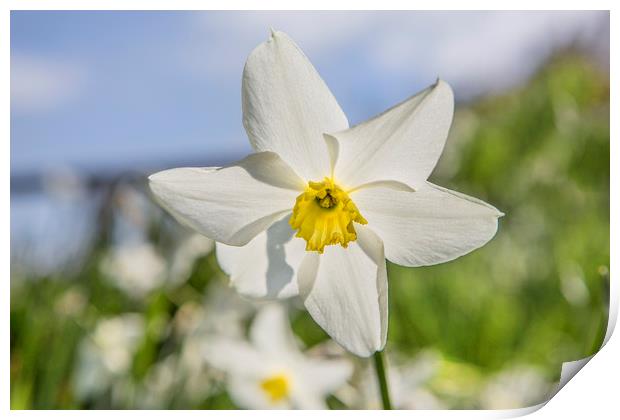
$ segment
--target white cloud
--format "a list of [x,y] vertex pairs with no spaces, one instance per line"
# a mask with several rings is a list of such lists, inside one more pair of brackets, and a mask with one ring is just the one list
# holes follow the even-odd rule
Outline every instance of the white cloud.
[[13,53],[11,57],[11,112],[24,113],[47,111],[60,107],[76,99],[83,90],[86,79],[84,69],[72,63],[33,55]]
[[483,93],[487,91],[509,87],[526,79],[554,50],[572,45],[592,42],[605,14],[594,12],[562,12],[486,12],[478,13],[464,12],[451,14],[429,13],[409,20],[409,25],[404,25],[404,21],[394,23],[378,31],[369,54],[380,69],[390,74],[402,74],[408,72],[416,72],[429,78],[440,77],[450,81],[462,94],[471,95]]
[[370,67],[389,76],[423,79],[432,83],[437,76],[444,78],[460,90],[460,96],[469,96],[509,87],[526,79],[552,51],[572,44],[591,44],[605,22],[606,12],[584,11],[536,11],[529,12],[238,12],[199,14],[193,23],[197,42],[185,48],[181,60],[198,74],[209,77],[220,77],[241,72],[246,57],[253,48],[268,37],[269,28],[273,27],[289,33],[315,63],[325,60],[340,60],[351,49],[362,56]]
[[234,19],[215,19],[208,13],[203,15],[204,23],[220,33],[224,33],[230,39],[257,43],[257,37],[267,39],[269,35],[269,27],[294,34],[295,38],[304,43],[304,49],[310,51],[328,50],[342,45],[351,40],[360,32],[365,30],[373,20],[373,15],[367,12],[355,13],[334,11],[332,12],[241,12],[235,15],[230,15]]
[[193,15],[189,25],[196,42],[184,45],[179,51],[180,65],[194,74],[211,77],[230,76],[231,72],[240,74],[246,58],[258,44],[268,39],[270,28],[289,33],[310,57],[312,61],[337,52],[339,48],[346,48],[348,42],[353,42],[358,34],[363,33],[372,23],[374,14],[367,12],[356,13],[346,12],[291,12],[243,11],[241,12],[205,12]]

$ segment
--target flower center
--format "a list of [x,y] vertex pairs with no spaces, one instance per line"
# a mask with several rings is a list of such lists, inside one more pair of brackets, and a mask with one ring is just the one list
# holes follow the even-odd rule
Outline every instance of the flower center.
[[288,397],[290,388],[289,381],[288,377],[282,374],[280,374],[264,379],[260,384],[261,389],[265,392],[272,403],[278,402]]
[[310,181],[305,191],[298,196],[289,223],[294,230],[298,230],[296,236],[305,239],[307,243],[306,251],[317,251],[322,254],[325,246],[339,244],[346,248],[350,241],[355,241],[357,237],[353,223],[367,224],[366,220],[361,214],[355,204],[349,197],[347,193],[334,183],[332,179],[326,178],[321,182]]

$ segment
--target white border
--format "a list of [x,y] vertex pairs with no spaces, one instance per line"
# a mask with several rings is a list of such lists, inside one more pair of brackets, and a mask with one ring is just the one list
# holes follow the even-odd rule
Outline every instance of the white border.
[[[108,9],[119,10],[241,10],[245,9],[284,10],[377,10],[410,9],[412,4],[419,10],[461,9],[464,3],[460,1],[417,1],[413,3],[393,0],[371,1],[365,0],[340,2],[336,5],[333,0],[298,1],[294,2],[280,0],[211,2],[195,0],[154,0],[150,1],[130,0],[63,0],[59,1],[31,0],[6,0],[1,3],[2,13],[0,19],[0,56],[3,99],[0,103],[2,114],[3,149],[2,160],[7,175],[1,183],[2,196],[5,204],[2,208],[2,224],[5,239],[2,243],[5,272],[3,288],[0,292],[2,346],[0,352],[3,363],[3,377],[0,383],[0,407],[2,414],[10,411],[10,330],[9,318],[10,296],[10,179],[10,80],[9,68],[10,48],[10,10],[104,10]],[[565,387],[541,410],[537,411],[543,405],[517,410],[477,411],[404,411],[382,412],[369,411],[293,412],[295,416],[310,418],[319,415],[326,418],[359,417],[374,418],[378,415],[389,417],[444,418],[502,418],[523,415],[536,411],[532,419],[582,418],[586,415],[610,419],[619,413],[617,392],[620,369],[620,341],[611,336],[617,315],[619,291],[617,284],[612,280],[609,325],[605,346],[579,374],[579,379],[566,383],[589,359],[565,364],[562,373]],[[619,68],[613,48],[617,35],[615,28],[618,20],[611,1],[591,0],[587,2],[569,1],[557,2],[565,9],[596,9],[611,10],[611,115],[619,115],[617,103],[617,83],[614,73]],[[292,412],[196,411],[150,411],[144,415],[156,418],[165,418],[170,415],[183,418],[203,418],[207,416],[220,416],[232,418],[262,417],[290,419]],[[81,418],[85,416],[108,419],[111,415],[130,418],[135,416],[137,412],[125,411],[11,411],[11,417],[30,418],[41,414],[47,418]],[[561,10],[549,1],[522,0],[501,2],[487,1],[470,1],[466,3],[474,10],[501,9]],[[618,186],[618,149],[616,142],[611,141],[611,191]],[[611,216],[611,261],[618,261],[616,242],[619,224]],[[617,195],[611,194],[611,214],[620,214]],[[617,139],[618,130],[616,120],[611,118],[611,138]]]

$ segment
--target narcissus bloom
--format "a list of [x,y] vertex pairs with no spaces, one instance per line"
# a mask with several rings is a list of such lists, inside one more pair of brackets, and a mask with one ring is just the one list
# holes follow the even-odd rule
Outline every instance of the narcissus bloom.
[[204,350],[207,362],[226,373],[227,388],[234,401],[241,407],[259,409],[278,408],[320,409],[325,408],[325,398],[343,386],[352,374],[353,365],[345,359],[325,359],[316,357],[310,358],[300,352],[282,307],[272,304],[262,308],[252,323],[249,342],[225,337],[214,337],[205,343]]
[[111,388],[120,387],[131,366],[132,361],[144,334],[145,321],[141,315],[133,313],[126,313],[117,317],[99,320],[92,334],[82,339],[78,349],[76,372],[73,383],[75,393],[78,399],[85,400],[98,397]]
[[180,168],[163,171],[150,176],[150,185],[159,203],[182,223],[215,240],[218,260],[234,286],[243,295],[258,298],[283,298],[300,295],[309,313],[327,333],[351,352],[365,357],[383,348],[386,339],[388,314],[386,260],[405,266],[424,266],[449,261],[482,246],[494,236],[501,213],[496,208],[477,199],[433,185],[427,181],[443,150],[453,115],[453,93],[448,84],[440,80],[430,87],[368,121],[350,128],[346,117],[330,91],[298,46],[283,32],[275,32],[251,53],[244,69],[242,90],[243,122],[255,153],[238,162],[224,168]]

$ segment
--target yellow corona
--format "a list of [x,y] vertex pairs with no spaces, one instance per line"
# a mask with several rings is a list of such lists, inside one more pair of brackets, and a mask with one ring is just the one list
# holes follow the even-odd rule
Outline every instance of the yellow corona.
[[326,178],[321,182],[310,181],[305,191],[297,197],[293,212],[289,222],[292,228],[297,231],[296,237],[306,239],[306,250],[324,253],[324,246],[339,244],[346,248],[348,243],[357,239],[357,235],[353,223],[367,224],[366,219],[362,216],[357,207],[345,191],[335,184],[331,178]]
[[260,383],[261,389],[265,392],[272,403],[276,403],[288,397],[290,389],[290,385],[287,376],[283,375],[275,375],[264,380]]

